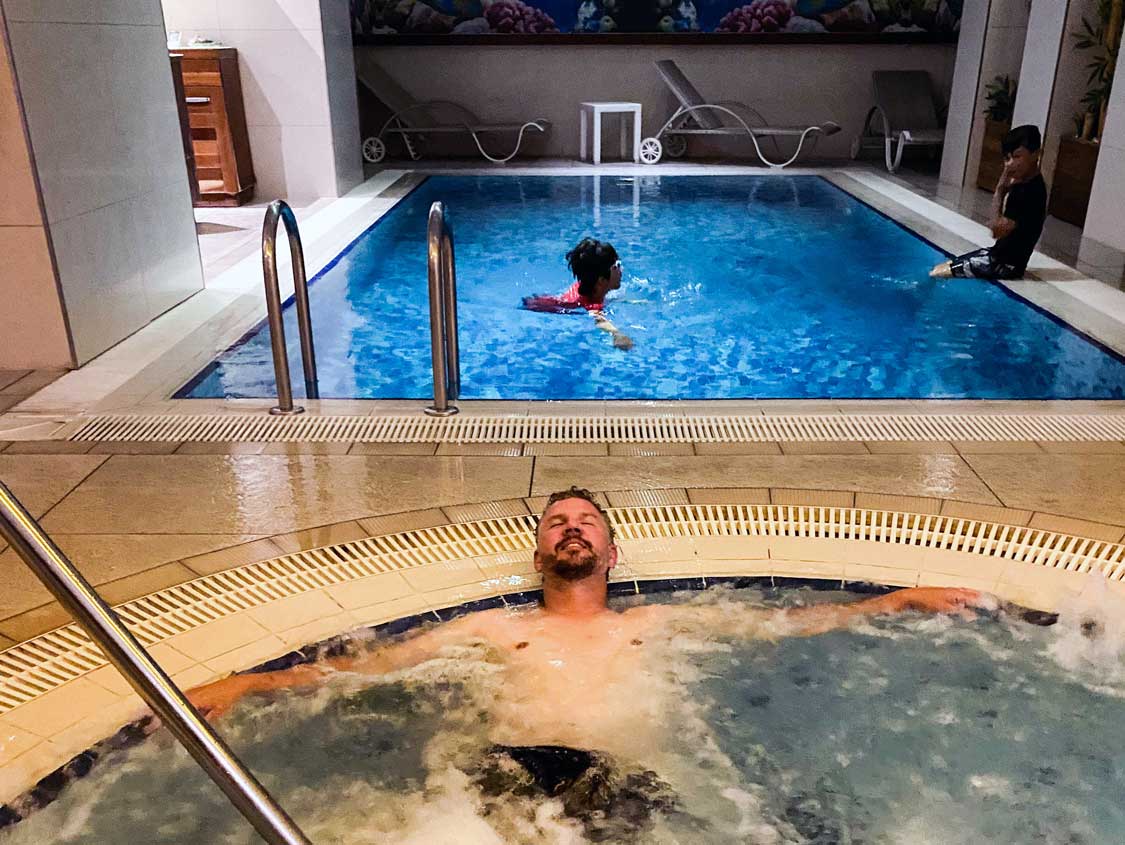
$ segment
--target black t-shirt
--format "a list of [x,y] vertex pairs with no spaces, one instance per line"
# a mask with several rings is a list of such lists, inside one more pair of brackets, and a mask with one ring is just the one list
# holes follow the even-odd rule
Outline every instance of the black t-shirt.
[[1007,195],[1002,216],[1016,222],[1016,227],[1010,234],[997,240],[991,251],[996,261],[1015,266],[1022,274],[1041,234],[1046,214],[1047,190],[1041,174],[1036,174],[1032,179],[1012,186]]

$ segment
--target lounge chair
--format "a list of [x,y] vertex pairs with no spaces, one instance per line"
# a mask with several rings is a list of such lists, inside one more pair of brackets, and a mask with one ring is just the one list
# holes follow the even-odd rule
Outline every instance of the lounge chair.
[[875,105],[868,111],[862,134],[854,139],[851,151],[853,160],[867,149],[883,149],[887,171],[894,173],[900,165],[904,150],[907,146],[927,146],[933,149],[940,148],[944,141],[944,132],[937,117],[930,77],[926,70],[905,71],[874,71],[872,75]]
[[[772,126],[754,109],[740,102],[707,102],[687,78],[673,60],[657,60],[655,65],[662,78],[679,102],[679,106],[656,135],[641,140],[640,159],[644,164],[656,164],[666,152],[671,158],[678,158],[686,153],[688,136],[697,135],[748,135],[758,156],[770,168],[783,168],[797,159],[806,140],[834,134],[840,131],[840,127],[832,121],[810,126]],[[783,161],[777,142],[777,138],[792,138],[797,140],[796,150],[789,158]],[[767,138],[771,141],[778,160],[771,160],[763,153],[759,140]]]
[[[494,163],[504,163],[517,156],[527,131],[545,132],[549,129],[550,123],[542,118],[520,123],[485,123],[469,110],[458,103],[447,101],[417,101],[368,56],[362,50],[356,54],[356,70],[358,79],[392,111],[392,115],[383,125],[378,134],[365,139],[363,143],[363,158],[372,163],[382,162],[387,155],[386,137],[392,135],[399,135],[411,160],[421,159],[420,143],[429,135],[469,134],[483,157]],[[516,133],[515,147],[506,155],[494,155],[486,151],[481,137],[496,133]]]

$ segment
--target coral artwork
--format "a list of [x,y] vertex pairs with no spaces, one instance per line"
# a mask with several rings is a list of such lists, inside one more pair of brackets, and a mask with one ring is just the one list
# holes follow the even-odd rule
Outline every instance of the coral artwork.
[[493,31],[500,33],[530,33],[535,34],[559,32],[554,20],[542,10],[528,5],[520,0],[487,0],[484,4],[484,16]]
[[732,10],[720,20],[715,32],[752,33],[777,32],[783,30],[793,14],[792,7],[784,0],[754,0],[754,2]]

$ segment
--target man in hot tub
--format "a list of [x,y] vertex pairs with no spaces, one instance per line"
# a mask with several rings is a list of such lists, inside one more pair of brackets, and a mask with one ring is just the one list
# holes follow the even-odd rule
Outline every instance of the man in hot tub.
[[[688,811],[714,795],[713,785],[683,774],[682,756],[696,759],[709,771],[734,769],[699,718],[685,714],[684,679],[669,671],[672,640],[696,637],[702,641],[719,636],[773,639],[820,634],[867,617],[905,612],[960,613],[985,601],[973,590],[936,588],[904,589],[857,602],[772,610],[723,607],[719,605],[640,605],[620,611],[607,607],[607,577],[619,558],[612,525],[589,491],[573,488],[552,494],[538,524],[534,566],[544,577],[541,607],[500,608],[467,615],[366,653],[265,673],[235,675],[192,691],[188,696],[199,709],[215,717],[248,693],[317,685],[336,672],[377,678],[431,661],[453,660],[474,644],[483,650],[490,668],[499,668],[498,693],[488,697],[484,745],[467,760],[451,764],[469,778],[483,802],[481,811],[502,834],[504,814],[521,801],[557,800],[568,823],[581,825],[590,841],[646,841],[658,817],[703,828],[719,823],[712,809],[708,820],[693,818]],[[734,787],[728,812],[745,814],[748,795]],[[673,743],[681,744],[679,764],[670,756]],[[746,821],[733,820],[728,828],[741,830]]]
[[610,334],[614,347],[624,350],[630,349],[633,345],[631,338],[615,326],[604,313],[606,294],[621,287],[622,269],[618,255],[612,244],[585,237],[566,256],[567,264],[576,281],[565,291],[557,295],[542,294],[524,297],[521,304],[524,309],[549,313],[569,313],[584,310],[590,314],[593,319],[595,327]]

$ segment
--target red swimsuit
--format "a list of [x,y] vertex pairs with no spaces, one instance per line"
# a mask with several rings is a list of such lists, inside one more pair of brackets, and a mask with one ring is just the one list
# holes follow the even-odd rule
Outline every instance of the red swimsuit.
[[579,293],[580,282],[576,281],[566,291],[558,295],[538,295],[525,297],[522,302],[522,307],[528,310],[552,313],[565,313],[583,308],[588,311],[601,311],[604,307],[604,302],[594,302]]

